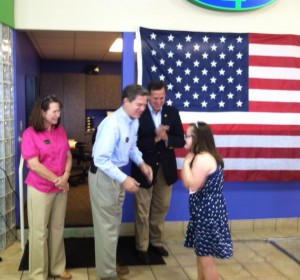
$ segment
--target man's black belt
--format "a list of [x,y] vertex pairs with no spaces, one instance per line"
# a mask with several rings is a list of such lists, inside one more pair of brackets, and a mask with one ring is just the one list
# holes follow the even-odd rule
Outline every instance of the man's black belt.
[[92,159],[91,163],[90,170],[91,173],[96,174],[97,170],[97,168],[94,163]]

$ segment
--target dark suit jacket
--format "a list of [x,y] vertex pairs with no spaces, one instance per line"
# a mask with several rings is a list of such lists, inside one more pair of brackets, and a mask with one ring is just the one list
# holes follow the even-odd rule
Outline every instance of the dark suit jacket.
[[168,185],[170,185],[176,182],[178,178],[176,160],[174,149],[175,148],[183,147],[185,143],[184,138],[184,133],[180,117],[177,109],[173,107],[164,105],[162,109],[162,115],[161,125],[169,125],[168,136],[168,146],[166,147],[165,141],[160,141],[155,144],[155,127],[148,105],[145,111],[139,120],[140,125],[139,125],[137,146],[142,153],[145,162],[153,168],[153,182],[149,183],[138,167],[133,162],[131,170],[131,175],[141,184],[140,187],[147,188],[151,187],[155,181],[159,165],[162,164],[163,171],[165,179]]

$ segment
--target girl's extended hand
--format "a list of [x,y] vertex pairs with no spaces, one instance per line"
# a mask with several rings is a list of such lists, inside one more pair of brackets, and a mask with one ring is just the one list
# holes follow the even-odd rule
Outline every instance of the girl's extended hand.
[[194,158],[194,154],[190,152],[186,155],[186,156],[184,160],[184,163],[182,164],[186,164],[190,166],[190,164]]

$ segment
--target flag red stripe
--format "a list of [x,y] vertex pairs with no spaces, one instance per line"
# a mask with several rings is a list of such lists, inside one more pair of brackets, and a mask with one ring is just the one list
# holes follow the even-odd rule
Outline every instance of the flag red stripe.
[[253,78],[249,78],[249,88],[254,89],[269,89],[278,90],[276,89],[285,90],[300,90],[300,81],[294,80],[273,79],[263,79]]
[[[269,125],[249,124],[210,124],[210,126],[214,135],[289,135],[300,136],[300,125]],[[187,128],[188,124],[183,124],[184,130]]]
[[250,45],[251,43],[268,45],[289,45],[300,46],[300,42],[299,37],[298,35],[290,35],[270,34],[262,34],[253,33],[249,34],[249,41]]
[[217,148],[218,151],[223,158],[277,158],[287,158],[291,159],[296,158],[300,158],[300,148],[257,148],[259,147],[251,148],[225,148],[221,147],[223,148]]
[[[241,147],[237,148],[231,148],[217,147],[217,149],[220,154],[223,158],[245,158],[245,160],[248,158],[289,158],[291,159],[296,158],[300,158],[300,148],[261,148],[257,147],[245,148]],[[176,149],[175,151],[177,159],[178,158],[184,158],[186,155],[188,151],[183,148],[181,149]]]
[[299,181],[299,171],[278,171],[260,170],[254,170],[240,171],[242,170],[234,171],[230,171],[225,169],[224,171],[225,181]]
[[274,57],[256,56],[249,56],[249,65],[251,66],[255,66],[274,67],[285,67],[300,68],[300,58],[284,57]]
[[[299,171],[283,171],[275,170],[277,171],[263,170],[240,170],[236,171],[228,170],[224,169],[224,177],[225,181],[229,182],[230,181],[241,181],[239,182],[248,181],[299,181]],[[181,178],[181,173],[179,169],[177,172],[178,173],[178,177]]]
[[249,111],[254,112],[268,112],[295,113],[299,113],[300,111],[300,103],[295,103],[297,102],[292,103],[284,102],[266,102],[254,101],[250,101],[249,104]]

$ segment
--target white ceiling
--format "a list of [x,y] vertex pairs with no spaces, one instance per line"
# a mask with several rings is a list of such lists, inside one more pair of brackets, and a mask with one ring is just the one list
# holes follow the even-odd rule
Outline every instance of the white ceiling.
[[112,32],[91,32],[75,31],[77,32],[69,31],[26,31],[27,34],[39,55],[42,60],[55,60],[78,61],[116,62],[121,62],[122,53],[110,53],[109,49],[116,38],[122,37],[122,33]]

